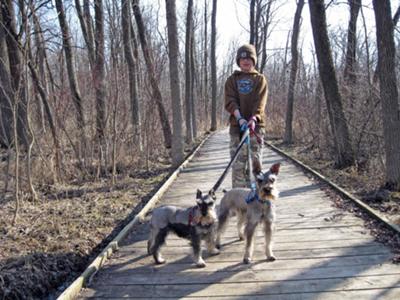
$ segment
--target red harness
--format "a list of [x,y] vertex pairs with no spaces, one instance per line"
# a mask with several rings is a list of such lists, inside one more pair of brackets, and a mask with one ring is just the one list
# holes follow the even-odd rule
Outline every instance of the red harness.
[[197,224],[193,223],[194,217],[194,213],[197,207],[193,207],[190,211],[189,213],[188,220],[188,225],[190,226],[195,225]]

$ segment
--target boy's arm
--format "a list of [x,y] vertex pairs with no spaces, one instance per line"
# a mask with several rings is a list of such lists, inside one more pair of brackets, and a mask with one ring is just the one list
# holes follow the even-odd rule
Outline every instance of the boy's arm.
[[237,93],[235,83],[232,77],[229,77],[226,82],[224,91],[225,97],[225,108],[229,113],[233,115],[237,118],[238,113],[240,118],[240,112],[239,108],[240,108],[239,100],[237,97]]
[[261,115],[264,114],[265,108],[267,102],[268,90],[268,86],[266,78],[262,74],[262,77],[259,84],[255,97],[257,97],[257,100],[253,108],[253,111],[252,116],[254,116],[257,122],[257,123],[261,121]]

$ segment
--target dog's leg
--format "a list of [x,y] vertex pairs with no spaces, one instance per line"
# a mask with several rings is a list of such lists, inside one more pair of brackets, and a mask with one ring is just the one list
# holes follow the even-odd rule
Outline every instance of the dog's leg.
[[257,226],[258,222],[254,222],[254,220],[248,220],[248,221],[245,228],[246,240],[246,244],[244,257],[243,261],[245,264],[249,264],[251,261],[252,255],[253,253],[254,241],[253,241],[255,230]]
[[238,236],[240,240],[244,240],[244,231],[243,233],[245,220],[246,219],[246,215],[244,213],[240,212],[238,212],[237,216],[238,220],[237,225]]
[[165,242],[166,237],[168,233],[168,228],[161,228],[163,229],[159,229],[158,232],[154,232],[155,237],[154,240],[154,244],[150,252],[153,254],[154,259],[157,264],[163,264],[167,261],[162,257],[161,252],[161,248],[162,246]]
[[192,244],[194,260],[197,267],[202,268],[206,266],[206,265],[201,255],[201,240],[200,236],[195,233],[193,233],[191,239],[191,244]]
[[267,220],[264,223],[265,244],[266,250],[266,256],[268,261],[275,261],[276,259],[273,253],[272,248],[272,236],[274,228],[274,227],[273,223]]
[[147,249],[148,255],[152,255],[153,253],[154,244],[155,240],[155,232],[159,231],[151,225],[150,226],[150,231],[149,238],[147,244]]
[[216,233],[217,229],[215,225],[213,225],[213,228],[211,228],[210,232],[206,239],[208,253],[212,255],[217,255],[221,252],[216,248]]
[[218,225],[216,241],[216,246],[219,250],[221,247],[221,236],[224,232],[226,228],[227,222],[229,215],[229,209],[224,207],[221,207],[221,211],[218,218]]

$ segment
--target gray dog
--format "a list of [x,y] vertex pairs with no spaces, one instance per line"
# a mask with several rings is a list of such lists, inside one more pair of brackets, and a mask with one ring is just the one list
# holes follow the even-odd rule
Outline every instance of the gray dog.
[[[274,201],[278,198],[279,192],[276,187],[276,180],[279,172],[280,164],[278,163],[272,165],[266,173],[262,173],[260,164],[254,164],[254,172],[256,174],[256,191],[254,192],[247,188],[235,188],[225,193],[220,205],[218,221],[219,222],[216,243],[218,248],[220,248],[221,242],[221,236],[226,227],[227,221],[230,215],[236,214],[238,219],[237,225],[239,238],[243,240],[245,234],[246,242],[245,252],[243,262],[247,264],[251,262],[254,244],[254,234],[257,226],[261,221],[264,225],[265,243],[267,260],[272,261],[276,259],[272,250],[272,235],[274,227],[275,212]],[[246,223],[245,229],[243,234],[243,226]]]
[[148,242],[148,254],[153,255],[154,259],[157,264],[162,264],[166,262],[162,256],[160,250],[169,232],[172,231],[180,237],[190,240],[192,245],[195,263],[197,267],[205,267],[206,265],[201,255],[201,240],[205,240],[207,244],[209,253],[213,255],[219,254],[219,250],[215,248],[215,240],[217,225],[217,217],[215,209],[215,202],[216,198],[214,192],[212,191],[205,195],[198,189],[196,199],[197,205],[187,208],[178,208],[174,206],[164,206],[156,208],[153,212],[150,224],[151,230]]

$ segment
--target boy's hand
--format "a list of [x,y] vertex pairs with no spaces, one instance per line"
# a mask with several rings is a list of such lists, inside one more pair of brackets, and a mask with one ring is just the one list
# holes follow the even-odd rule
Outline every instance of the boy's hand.
[[247,125],[250,130],[250,131],[254,132],[256,123],[256,119],[253,115],[253,117],[251,117],[247,124]]
[[243,132],[248,128],[248,124],[247,122],[244,118],[240,118],[238,121],[239,127],[240,127],[240,131]]

